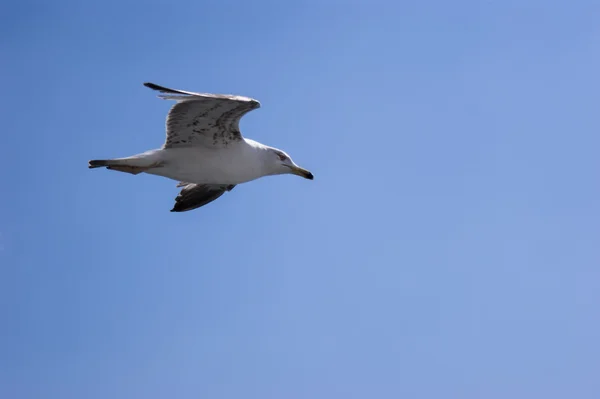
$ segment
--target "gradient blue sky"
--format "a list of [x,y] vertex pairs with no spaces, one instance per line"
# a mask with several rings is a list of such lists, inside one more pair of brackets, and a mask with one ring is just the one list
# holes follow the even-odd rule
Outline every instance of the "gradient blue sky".
[[[600,5],[595,1],[448,1],[414,2],[104,2],[89,6],[74,2],[5,2],[0,9],[2,144],[0,148],[0,336],[0,397],[60,399],[201,398],[600,398],[600,204],[600,111]],[[142,85],[144,81],[197,91],[244,94],[261,100],[262,108],[247,115],[241,125],[244,135],[283,149],[316,175],[313,182],[290,176],[271,177],[240,186],[212,204],[190,213],[170,214],[177,183],[160,177],[87,169],[88,159],[128,155],[161,146],[168,104]]]

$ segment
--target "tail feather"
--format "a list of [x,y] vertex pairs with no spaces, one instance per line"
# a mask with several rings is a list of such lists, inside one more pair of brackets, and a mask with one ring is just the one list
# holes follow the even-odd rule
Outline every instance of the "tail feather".
[[95,168],[102,167],[106,167],[110,169],[110,167],[121,166],[138,166],[134,164],[136,163],[131,162],[131,160],[125,159],[111,159],[107,160],[91,160],[88,162],[88,166],[90,169]]
[[146,171],[150,169],[163,166],[162,162],[156,162],[150,163],[142,158],[134,157],[129,158],[102,160],[90,160],[88,163],[88,168],[92,169],[94,168],[105,167],[110,170],[114,170],[134,174],[138,174]]
[[110,166],[111,161],[109,160],[91,160],[88,162],[88,166],[91,170],[92,168],[105,167]]

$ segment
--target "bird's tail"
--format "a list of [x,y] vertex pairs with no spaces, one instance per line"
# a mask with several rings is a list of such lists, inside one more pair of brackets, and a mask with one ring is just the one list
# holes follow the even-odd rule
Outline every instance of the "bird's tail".
[[105,167],[110,170],[114,170],[122,172],[134,174],[138,174],[143,172],[149,169],[162,166],[160,163],[156,163],[148,164],[148,161],[144,162],[139,158],[135,157],[126,158],[105,160],[90,160],[88,163],[88,168],[92,169],[94,168]]
[[108,160],[91,160],[88,162],[88,166],[90,169],[95,168],[102,167],[106,167],[110,166],[114,164],[114,161]]

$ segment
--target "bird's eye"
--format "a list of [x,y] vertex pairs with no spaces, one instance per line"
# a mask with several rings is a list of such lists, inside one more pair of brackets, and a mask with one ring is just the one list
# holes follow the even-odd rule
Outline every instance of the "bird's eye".
[[285,155],[281,153],[277,153],[278,158],[279,156],[280,161],[285,161],[287,157]]

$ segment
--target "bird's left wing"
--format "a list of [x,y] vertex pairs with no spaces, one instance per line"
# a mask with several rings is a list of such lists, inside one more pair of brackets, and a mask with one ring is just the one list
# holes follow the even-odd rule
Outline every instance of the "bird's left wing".
[[175,200],[175,204],[171,212],[183,212],[192,210],[203,206],[217,199],[226,192],[231,191],[236,185],[222,185],[194,184],[181,182],[176,187],[183,187],[179,194]]
[[167,135],[163,148],[187,147],[200,146],[222,148],[233,142],[243,140],[239,127],[239,120],[248,112],[260,107],[260,103],[256,100],[247,97],[221,94],[197,93],[168,88],[147,82],[145,86],[163,93],[159,97],[165,99],[178,101],[169,111],[166,122]]

